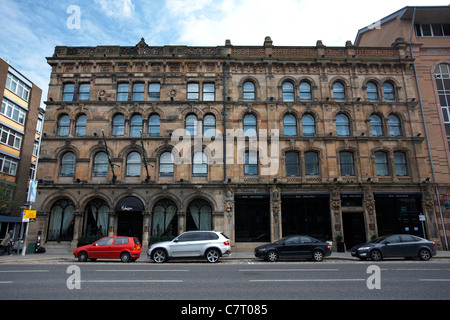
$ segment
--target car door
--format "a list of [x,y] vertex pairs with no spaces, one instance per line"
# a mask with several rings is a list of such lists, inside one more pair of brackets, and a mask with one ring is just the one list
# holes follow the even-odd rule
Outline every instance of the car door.
[[312,255],[312,248],[314,243],[312,239],[306,236],[301,236],[300,239],[300,243],[298,253],[300,257],[311,257]]
[[206,232],[197,232],[193,233],[195,236],[193,241],[191,241],[189,250],[192,254],[192,256],[199,256],[203,255],[208,245],[211,241],[208,233]]
[[113,259],[119,259],[120,257],[121,252],[125,251],[126,247],[128,246],[129,238],[125,237],[117,237],[112,246],[110,253],[110,257]]
[[400,235],[402,242],[401,250],[400,254],[405,257],[413,257],[417,256],[418,252],[418,246],[419,246],[417,238],[411,235]]
[[173,257],[186,257],[193,256],[192,248],[191,246],[191,242],[195,240],[195,235],[192,233],[184,233],[172,241],[170,248]]
[[402,243],[399,235],[394,235],[387,238],[384,241],[382,249],[383,257],[397,257],[401,255],[402,248],[401,247]]
[[109,253],[115,237],[106,237],[99,240],[95,243],[93,245],[90,249],[89,252],[89,257],[92,258],[108,258]]
[[291,236],[293,237],[289,237],[279,246],[278,251],[280,257],[287,258],[297,257],[299,254],[300,237],[298,236]]

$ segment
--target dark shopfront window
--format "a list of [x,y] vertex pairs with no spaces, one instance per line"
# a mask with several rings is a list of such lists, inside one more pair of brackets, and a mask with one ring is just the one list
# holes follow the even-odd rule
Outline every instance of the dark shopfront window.
[[246,195],[244,196],[236,196],[235,203],[235,242],[270,242],[270,202],[269,195]]
[[308,235],[321,240],[331,240],[331,223],[330,214],[329,195],[288,195],[282,197],[282,225],[283,237],[294,234],[299,234]]
[[421,202],[421,194],[375,194],[376,214],[377,218],[378,236],[397,233],[411,234],[423,237],[423,231],[422,226],[419,220],[419,214],[422,213]]

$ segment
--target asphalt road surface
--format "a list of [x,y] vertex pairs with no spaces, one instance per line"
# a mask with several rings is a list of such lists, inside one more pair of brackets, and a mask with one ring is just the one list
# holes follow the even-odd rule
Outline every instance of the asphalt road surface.
[[220,300],[230,302],[240,300],[266,301],[271,300],[323,300],[327,299],[340,300],[446,300],[450,299],[450,264],[448,259],[433,259],[427,262],[415,260],[396,260],[373,263],[369,261],[326,261],[320,262],[294,261],[271,263],[256,260],[248,261],[220,262],[214,265],[203,261],[172,261],[164,264],[146,263],[122,263],[113,261],[80,263],[62,262],[23,264],[0,264],[0,290],[3,300],[152,300]]

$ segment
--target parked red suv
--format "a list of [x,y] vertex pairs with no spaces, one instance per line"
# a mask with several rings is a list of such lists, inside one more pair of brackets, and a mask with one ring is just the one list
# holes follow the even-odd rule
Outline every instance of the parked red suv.
[[92,244],[79,247],[74,251],[74,255],[80,262],[84,262],[88,260],[94,261],[98,259],[119,259],[124,262],[134,261],[140,257],[141,251],[141,245],[138,239],[134,237],[114,236],[110,237],[105,237],[98,240]]

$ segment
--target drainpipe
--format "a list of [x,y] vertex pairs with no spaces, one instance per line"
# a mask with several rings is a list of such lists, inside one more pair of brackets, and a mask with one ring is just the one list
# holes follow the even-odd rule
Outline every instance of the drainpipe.
[[448,244],[447,237],[440,200],[440,196],[436,180],[433,162],[427,130],[427,128],[423,106],[418,78],[416,70],[415,58],[414,57],[412,45],[412,37],[414,30],[415,17],[416,11],[416,7],[413,7],[413,13],[411,29],[410,38],[409,45],[410,43],[410,53],[413,60],[413,65],[416,84],[418,92],[418,95],[420,106],[424,127],[425,132],[425,136],[430,160],[433,179],[435,183],[435,192],[437,197],[437,201],[444,235],[445,246],[448,251]]

